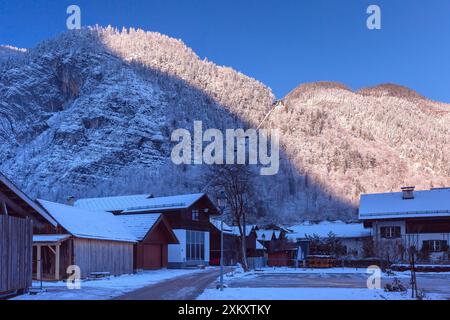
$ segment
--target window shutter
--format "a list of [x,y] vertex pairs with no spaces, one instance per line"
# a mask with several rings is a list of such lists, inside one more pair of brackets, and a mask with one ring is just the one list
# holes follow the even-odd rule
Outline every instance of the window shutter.
[[431,241],[423,241],[422,251],[423,250],[427,250],[427,251],[431,249],[430,242]]
[[447,240],[443,240],[442,243],[442,251],[445,252],[449,251],[448,241]]

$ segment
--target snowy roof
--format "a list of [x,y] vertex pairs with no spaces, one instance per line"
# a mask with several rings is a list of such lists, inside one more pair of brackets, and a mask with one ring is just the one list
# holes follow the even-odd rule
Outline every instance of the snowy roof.
[[198,194],[180,195],[174,196],[151,198],[149,194],[113,197],[99,198],[81,199],[75,202],[75,206],[78,207],[91,210],[114,211],[123,211],[123,213],[132,213],[141,212],[146,210],[150,211],[188,208],[205,195],[203,192]]
[[[224,233],[231,234],[236,236],[240,236],[240,231],[238,226],[230,226],[225,223],[224,224]],[[211,218],[210,217],[210,222],[214,225],[216,229],[221,230],[221,222],[219,219]],[[247,225],[246,228],[245,233],[246,231],[246,236],[249,236],[254,227],[253,225]]]
[[405,218],[442,217],[446,217],[450,216],[450,188],[445,189],[436,189],[425,191],[414,191],[414,199],[403,200],[403,192],[376,194],[361,195],[359,214],[361,220],[399,218]]
[[[221,230],[221,220],[216,219],[212,218],[210,218],[210,221],[216,229]],[[223,224],[224,232],[224,233],[233,234],[233,227],[231,227],[224,222]]]
[[80,238],[95,239],[126,242],[136,242],[136,239],[120,221],[112,214],[108,212],[96,211],[88,211],[84,209],[74,207],[42,200],[37,200],[58,223],[60,225],[70,233],[75,236]]
[[[245,235],[248,236],[249,236],[252,230],[253,230],[253,226],[251,225],[247,225],[245,229]],[[239,228],[238,226],[234,226],[230,228],[232,228],[232,233],[239,236],[241,235],[240,232]]]
[[295,240],[300,239],[304,239],[308,236],[316,235],[322,238],[326,238],[332,232],[339,238],[351,238],[368,237],[372,235],[369,229],[365,229],[363,224],[359,223],[347,223],[340,221],[328,222],[330,221],[324,221],[317,224],[307,222],[302,224],[289,227],[292,232],[287,234],[287,237]]
[[256,241],[256,249],[258,250],[262,250],[266,249],[263,244],[262,245],[260,241]]
[[71,237],[71,235],[59,234],[50,234],[46,235],[33,235],[33,242],[36,243],[49,243],[60,242],[65,240]]
[[160,218],[162,214],[141,214],[137,215],[125,215],[115,216],[115,218],[122,222],[136,238],[140,241],[142,241]]
[[275,231],[273,230],[257,230],[256,232],[257,236],[257,240],[259,240],[270,241],[272,238]]

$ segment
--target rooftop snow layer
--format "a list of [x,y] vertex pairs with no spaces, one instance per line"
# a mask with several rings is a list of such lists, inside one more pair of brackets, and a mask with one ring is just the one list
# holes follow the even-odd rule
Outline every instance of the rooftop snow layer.
[[36,243],[49,243],[60,242],[65,240],[71,237],[71,235],[57,234],[51,234],[47,235],[33,235],[33,242]]
[[117,219],[123,223],[136,238],[140,241],[144,240],[149,231],[150,231],[161,216],[161,214],[141,214],[137,215],[124,215],[116,216]]
[[418,217],[427,217],[450,216],[450,188],[446,189],[437,189],[425,191],[414,191],[414,199],[404,200],[402,192],[392,193],[361,195],[359,214],[362,220],[381,218],[395,218]]
[[347,223],[340,221],[331,222],[325,221],[317,224],[310,223],[306,223],[299,225],[295,225],[288,228],[293,232],[288,234],[287,233],[287,237],[293,239],[304,239],[308,236],[316,235],[322,238],[326,238],[331,232],[340,238],[350,238],[367,237],[371,236],[371,231],[364,228],[363,224],[357,223]]
[[131,233],[114,215],[108,212],[96,211],[89,211],[79,208],[51,202],[43,200],[37,200],[55,220],[65,229],[73,235],[80,238],[95,239],[128,242],[136,242],[136,238]]
[[276,238],[278,238],[279,234],[279,231],[277,231],[278,233],[278,237],[277,234],[276,235],[275,230],[257,230],[256,232],[257,236],[257,240],[266,241],[270,241],[275,233]]
[[[240,231],[238,226],[230,226],[225,223],[224,224],[224,233],[236,236],[241,236]],[[221,230],[221,220],[214,218],[210,217],[210,223],[214,225],[216,229]],[[255,227],[255,225],[247,225],[245,230],[246,236],[249,236],[251,232]]]
[[[211,217],[210,219],[210,223],[218,230],[220,231],[221,229],[221,220],[217,219],[215,219]],[[235,228],[228,225],[224,222],[223,225],[223,229],[224,233],[231,234],[233,234],[233,228]]]
[[175,196],[151,198],[148,194],[142,195],[123,196],[115,197],[81,199],[75,202],[75,206],[78,207],[91,210],[114,211],[122,211],[125,213],[141,212],[146,210],[153,211],[157,210],[180,209],[189,207],[206,194],[201,193],[199,194],[181,195]]

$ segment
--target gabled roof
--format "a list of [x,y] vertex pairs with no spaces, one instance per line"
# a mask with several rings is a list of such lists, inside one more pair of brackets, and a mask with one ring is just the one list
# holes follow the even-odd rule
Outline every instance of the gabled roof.
[[71,206],[51,202],[43,200],[38,200],[38,201],[58,223],[61,226],[68,232],[74,236],[80,238],[105,240],[125,242],[136,242],[137,240],[125,226],[112,214],[108,212],[96,211],[89,211]]
[[403,200],[403,192],[376,194],[371,194],[361,195],[359,214],[361,220],[380,219],[409,218],[445,217],[450,217],[450,188],[446,189],[436,189],[425,191],[414,191],[414,199]]
[[180,195],[174,196],[151,198],[149,194],[141,195],[111,197],[101,198],[81,199],[75,202],[75,206],[78,207],[91,210],[99,210],[112,212],[115,211],[120,211],[123,213],[133,213],[149,211],[156,211],[188,208],[207,194],[201,193],[198,194]]
[[114,217],[119,220],[122,224],[126,226],[131,233],[136,237],[138,241],[142,241],[157,222],[161,218],[161,214],[141,214],[137,215],[119,215]]
[[[240,231],[238,226],[230,226],[225,223],[224,224],[224,233],[225,233],[236,236],[240,236]],[[220,231],[221,229],[221,221],[218,219],[214,218],[210,218],[211,223],[216,229]],[[253,225],[247,225],[245,230],[246,236],[249,236],[255,226]]]
[[266,248],[261,242],[257,240],[256,243],[256,250],[265,250]]
[[47,222],[55,226],[57,225],[56,221],[44,210],[36,203],[31,199],[23,192],[11,181],[7,177],[0,173],[0,190],[5,189],[6,196],[11,198],[15,197],[28,207],[27,213],[31,216],[38,220],[42,222]]
[[[217,219],[211,218],[210,217],[210,222],[216,229],[220,231],[221,229],[221,221]],[[234,227],[232,227],[228,225],[224,222],[223,225],[224,233],[231,234],[229,235],[234,235],[233,230]]]
[[341,238],[353,238],[370,237],[371,233],[369,229],[365,229],[363,223],[347,223],[340,221],[324,221],[317,224],[308,222],[302,224],[296,225],[289,227],[292,232],[285,235],[290,239],[296,240],[299,239],[304,239],[308,236],[312,236],[316,235],[322,238],[327,238],[331,231],[336,237]]
[[261,229],[256,231],[257,236],[257,240],[262,241],[271,241],[275,231],[273,230],[263,230]]
[[[253,229],[253,226],[251,225],[247,225],[245,229],[245,234],[247,238],[251,233]],[[232,233],[238,236],[241,236],[240,231],[238,226],[233,226],[232,228],[231,226],[232,232]]]
[[167,231],[167,235],[169,240],[168,244],[178,244],[179,240],[168,223],[167,223],[162,214],[136,214],[132,215],[119,215],[114,217],[119,221],[136,237],[138,241],[144,241],[146,238],[158,225],[163,224]]

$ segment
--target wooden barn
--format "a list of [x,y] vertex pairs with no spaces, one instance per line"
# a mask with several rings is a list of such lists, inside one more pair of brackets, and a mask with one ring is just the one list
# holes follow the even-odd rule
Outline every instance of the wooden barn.
[[38,227],[45,224],[56,226],[56,222],[42,209],[9,180],[5,176],[0,173],[0,296],[9,293],[24,292],[28,290],[32,283],[32,248],[33,226]]
[[121,222],[111,213],[96,211],[90,212],[86,210],[74,207],[42,200],[37,200],[57,223],[57,227],[47,224],[44,228],[40,228],[33,238],[33,245],[34,269],[36,279],[59,280],[68,276],[67,267],[74,265],[80,267],[81,278],[85,278],[95,274],[107,274],[116,275],[133,273],[133,247],[137,240]]
[[169,244],[168,253],[168,268],[182,268],[203,265],[208,265],[210,260],[210,216],[220,216],[219,211],[210,199],[207,194],[201,193],[199,194],[193,194],[162,197],[155,197],[150,194],[87,199],[80,199],[75,202],[74,206],[90,210],[98,210],[110,212],[117,216],[124,215],[153,214],[158,213],[163,215],[177,237],[179,244]]
[[116,218],[122,222],[136,238],[139,242],[134,245],[134,270],[148,270],[166,268],[168,264],[168,246],[171,244],[179,244],[178,240],[172,229],[162,214],[139,214],[137,215],[128,215],[116,216]]

